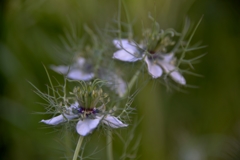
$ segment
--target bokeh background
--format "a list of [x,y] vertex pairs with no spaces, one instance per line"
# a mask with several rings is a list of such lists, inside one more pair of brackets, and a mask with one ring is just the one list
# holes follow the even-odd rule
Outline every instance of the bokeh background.
[[[139,22],[148,22],[148,12],[155,13],[156,19],[162,28],[174,28],[180,32],[185,18],[188,17],[195,25],[203,15],[203,19],[194,37],[193,42],[201,41],[207,48],[194,52],[198,55],[207,53],[195,67],[195,72],[204,76],[200,78],[189,75],[185,76],[188,83],[199,87],[197,89],[185,88],[186,93],[175,91],[170,92],[162,85],[157,85],[157,89],[152,89],[155,83],[151,82],[139,93],[134,104],[138,110],[139,117],[143,117],[136,134],[142,134],[138,155],[140,160],[240,160],[240,51],[240,3],[236,0],[126,0],[126,5],[132,20],[138,22],[134,27],[137,33],[141,28]],[[118,1],[107,0],[0,0],[0,7],[0,160],[46,160],[61,159],[64,151],[57,149],[62,140],[58,138],[59,134],[51,128],[45,127],[38,122],[45,116],[33,113],[44,111],[43,107],[36,103],[42,101],[34,92],[28,80],[44,91],[48,82],[46,74],[42,64],[48,65],[56,62],[57,52],[55,47],[63,45],[60,38],[72,25],[79,27],[79,35],[84,35],[83,24],[93,27],[103,28],[116,17],[118,8]]]

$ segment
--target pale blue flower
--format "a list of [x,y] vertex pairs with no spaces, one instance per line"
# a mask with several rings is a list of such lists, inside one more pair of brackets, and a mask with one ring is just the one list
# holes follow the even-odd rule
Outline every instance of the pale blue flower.
[[85,59],[81,57],[79,57],[76,61],[76,62],[69,66],[59,65],[61,66],[55,66],[53,65],[52,64],[51,69],[58,73],[65,75],[66,75],[66,77],[70,79],[77,80],[87,81],[91,80],[95,77],[99,78],[103,80],[107,81],[107,84],[110,88],[112,90],[118,94],[121,97],[125,94],[127,90],[127,86],[124,80],[119,76],[112,71],[108,70],[104,68],[100,68],[94,73],[93,67],[91,63],[90,63]]
[[113,42],[114,46],[119,49],[118,51],[114,52],[113,57],[115,59],[116,59],[127,62],[136,62],[136,61],[144,59],[145,63],[147,64],[147,68],[149,73],[152,77],[153,78],[158,78],[162,76],[163,72],[170,75],[171,78],[176,82],[182,85],[183,85],[187,84],[185,79],[179,72],[174,64],[175,60],[174,53],[170,53],[166,54],[162,53],[152,53],[148,54],[144,52],[144,48],[142,45],[138,45],[125,39],[117,40],[113,40]]
[[122,122],[116,117],[109,114],[105,114],[99,113],[99,110],[95,108],[90,109],[86,109],[82,107],[79,106],[78,102],[76,102],[69,107],[68,106],[66,113],[61,113],[63,114],[59,115],[47,120],[41,120],[41,122],[42,122],[49,125],[57,125],[61,123],[69,121],[73,119],[77,119],[78,121],[78,123],[76,125],[76,129],[79,135],[84,136],[85,136],[93,132],[94,129],[101,123],[102,123],[112,128],[118,128],[127,127],[128,125]]

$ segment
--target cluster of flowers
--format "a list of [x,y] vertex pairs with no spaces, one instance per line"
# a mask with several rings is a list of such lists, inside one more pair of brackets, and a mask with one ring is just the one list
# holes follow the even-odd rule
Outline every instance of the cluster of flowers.
[[[110,94],[105,94],[101,87],[104,85],[99,85],[99,79],[103,81],[110,90],[114,92],[120,99],[126,98],[127,92],[132,88],[128,88],[128,83],[110,67],[95,67],[96,64],[92,63],[91,59],[82,57],[75,58],[73,63],[69,65],[60,65],[58,66],[52,65],[51,69],[58,73],[62,74],[69,80],[78,81],[82,84],[81,87],[75,87],[74,91],[70,93],[74,96],[74,100],[72,103],[64,102],[63,105],[55,104],[55,106],[60,106],[56,110],[59,115],[50,119],[40,121],[49,125],[57,125],[64,122],[78,121],[76,125],[76,130],[81,136],[85,136],[92,132],[100,124],[106,125],[112,128],[118,128],[127,127],[128,125],[121,121],[121,117],[117,116],[113,116],[115,110],[111,109],[106,110],[107,103],[103,100]],[[169,77],[178,84],[182,85],[186,85],[186,81],[181,72],[179,65],[184,58],[183,54],[178,56],[177,55],[182,48],[187,47],[183,40],[188,28],[188,23],[184,28],[182,34],[177,33],[174,29],[161,30],[158,25],[154,20],[154,29],[145,31],[143,40],[138,43],[131,38],[125,39],[113,39],[112,43],[116,50],[111,53],[113,59],[126,62],[132,62],[143,61],[151,78],[156,79],[163,77]],[[179,39],[176,44],[176,37]],[[180,56],[182,57],[180,59],[176,58]],[[181,52],[187,52],[185,50]]]

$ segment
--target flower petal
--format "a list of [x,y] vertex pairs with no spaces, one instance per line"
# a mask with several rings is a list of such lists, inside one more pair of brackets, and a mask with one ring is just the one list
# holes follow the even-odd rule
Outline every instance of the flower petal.
[[68,66],[62,66],[64,65],[56,66],[53,65],[49,67],[51,68],[51,69],[58,73],[63,74],[67,74],[70,69],[70,67]]
[[77,108],[79,105],[78,101],[75,101],[75,103],[71,104],[70,108],[72,109],[73,108]]
[[149,60],[148,56],[147,58],[146,56],[145,61],[146,62],[148,67],[148,71],[153,78],[157,78],[161,76],[162,75],[162,71],[161,67],[153,62],[154,61]]
[[103,122],[104,123],[112,128],[116,128],[127,127],[128,125],[129,124],[125,124],[123,123],[115,117],[114,116],[106,115],[106,117],[104,117]]
[[169,53],[167,54],[163,54],[159,55],[164,59],[162,60],[169,63],[173,60],[174,56],[174,53]]
[[113,58],[116,59],[123,61],[130,62],[134,62],[142,59],[142,57],[138,56],[136,56],[137,50],[133,48],[124,48],[126,49],[121,49],[117,51],[113,54]]
[[84,58],[80,57],[77,59],[77,62],[78,66],[83,66],[85,64],[86,60]]
[[125,48],[137,48],[135,47],[136,45],[135,44],[130,42],[126,39],[120,39],[122,40],[115,39],[114,41],[113,39],[113,44],[114,44],[116,48],[120,49]]
[[74,69],[70,70],[70,71],[67,75],[68,78],[75,80],[81,80],[86,81],[90,80],[94,77],[94,73],[85,73],[81,71],[82,70],[75,68],[77,69]]
[[115,90],[115,91],[119,96],[120,97],[124,97],[122,96],[126,93],[127,89],[127,86],[125,82],[126,81],[123,81],[119,76],[117,80],[116,78],[112,85],[114,90]]
[[111,71],[103,69],[100,69],[98,73],[98,77],[103,80],[107,81],[108,88],[109,86],[111,90],[115,92],[121,97],[126,93],[127,89],[127,85],[125,81],[118,75]]
[[170,75],[173,80],[178,83],[182,85],[185,85],[186,83],[186,81],[184,77],[177,71],[176,72],[176,67],[168,63],[162,61],[158,63],[162,66],[166,73],[169,73],[170,71]]
[[63,115],[60,115],[57,116],[47,120],[43,120],[39,121],[49,125],[57,125],[61,123],[66,121],[66,118],[70,120],[71,119],[78,117],[78,115],[73,115],[75,114],[70,115],[66,115],[65,113],[64,117],[65,116],[64,118]]
[[171,78],[178,83],[182,85],[186,85],[186,81],[184,77],[177,71],[174,71],[170,73]]
[[92,119],[87,118],[83,120],[79,120],[79,121],[76,126],[76,129],[79,135],[80,134],[81,136],[85,136],[92,132],[98,125],[101,119],[100,118]]

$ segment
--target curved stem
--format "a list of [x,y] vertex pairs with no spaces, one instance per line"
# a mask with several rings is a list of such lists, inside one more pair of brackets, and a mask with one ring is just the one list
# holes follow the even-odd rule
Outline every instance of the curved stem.
[[113,149],[112,144],[112,131],[111,130],[107,130],[107,159],[109,160],[113,160],[113,156],[112,147]]
[[140,74],[141,70],[140,68],[138,71],[137,69],[137,71],[134,75],[129,83],[128,88],[129,86],[129,90],[130,92],[133,87]]
[[84,138],[83,136],[80,136],[75,150],[74,155],[72,160],[77,160],[78,156],[81,146],[82,142]]

